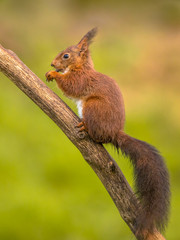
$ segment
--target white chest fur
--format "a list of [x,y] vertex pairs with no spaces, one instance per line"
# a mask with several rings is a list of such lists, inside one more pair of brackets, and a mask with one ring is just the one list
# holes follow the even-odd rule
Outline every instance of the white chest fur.
[[81,118],[83,118],[82,109],[82,101],[80,100],[76,100],[77,107],[79,116]]

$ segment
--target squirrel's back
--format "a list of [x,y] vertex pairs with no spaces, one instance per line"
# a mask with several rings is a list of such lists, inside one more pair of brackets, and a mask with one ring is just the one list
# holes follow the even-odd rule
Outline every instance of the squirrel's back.
[[87,89],[88,94],[84,97],[82,97],[82,101],[83,109],[82,114],[83,120],[88,130],[89,135],[96,141],[106,143],[112,143],[117,136],[120,130],[124,130],[125,116],[125,112],[123,98],[120,90],[118,86],[115,81],[111,78],[94,70],[93,70],[88,77],[88,91]]

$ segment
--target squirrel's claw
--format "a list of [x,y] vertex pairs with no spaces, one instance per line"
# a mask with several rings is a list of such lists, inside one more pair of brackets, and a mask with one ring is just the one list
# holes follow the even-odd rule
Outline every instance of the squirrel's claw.
[[87,133],[87,130],[85,126],[83,121],[79,122],[76,126],[76,129],[77,127],[79,132],[86,131]]
[[48,82],[53,81],[54,77],[53,72],[55,71],[50,71],[45,74],[46,78],[47,83]]
[[78,123],[75,127],[76,128],[78,128],[77,134],[80,139],[84,139],[87,135],[87,130],[85,126],[84,127],[84,122],[82,121]]

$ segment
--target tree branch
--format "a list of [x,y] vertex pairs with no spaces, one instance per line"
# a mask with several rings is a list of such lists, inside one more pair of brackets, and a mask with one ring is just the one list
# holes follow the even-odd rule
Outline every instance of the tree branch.
[[[101,181],[110,195],[116,206],[121,216],[135,235],[136,231],[136,218],[139,213],[139,203],[133,192],[120,169],[116,163],[101,144],[96,143],[91,140],[87,134],[78,134],[77,129],[74,127],[79,123],[79,119],[65,103],[51,90],[16,56],[16,54],[9,50],[4,49],[0,44],[0,69],[7,77],[13,81],[16,86],[20,89],[40,107],[58,126],[79,150],[88,164],[90,165]],[[153,236],[149,236],[148,240],[153,240],[158,239],[162,240],[165,238],[157,231]],[[142,236],[136,237],[138,240],[143,238]]]

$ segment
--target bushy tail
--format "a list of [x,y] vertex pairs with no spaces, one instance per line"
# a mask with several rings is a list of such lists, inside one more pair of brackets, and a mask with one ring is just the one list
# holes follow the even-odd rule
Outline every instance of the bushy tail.
[[167,170],[163,159],[155,148],[145,142],[136,139],[129,136],[123,132],[120,132],[117,139],[116,146],[121,149],[122,153],[129,157],[134,167],[135,176],[138,195],[140,199],[142,207],[142,212],[138,215],[137,224],[137,228],[140,232],[144,231],[149,233],[153,233],[155,229],[160,230],[158,231],[164,230],[168,219],[169,203],[170,194],[169,185],[169,178]]

